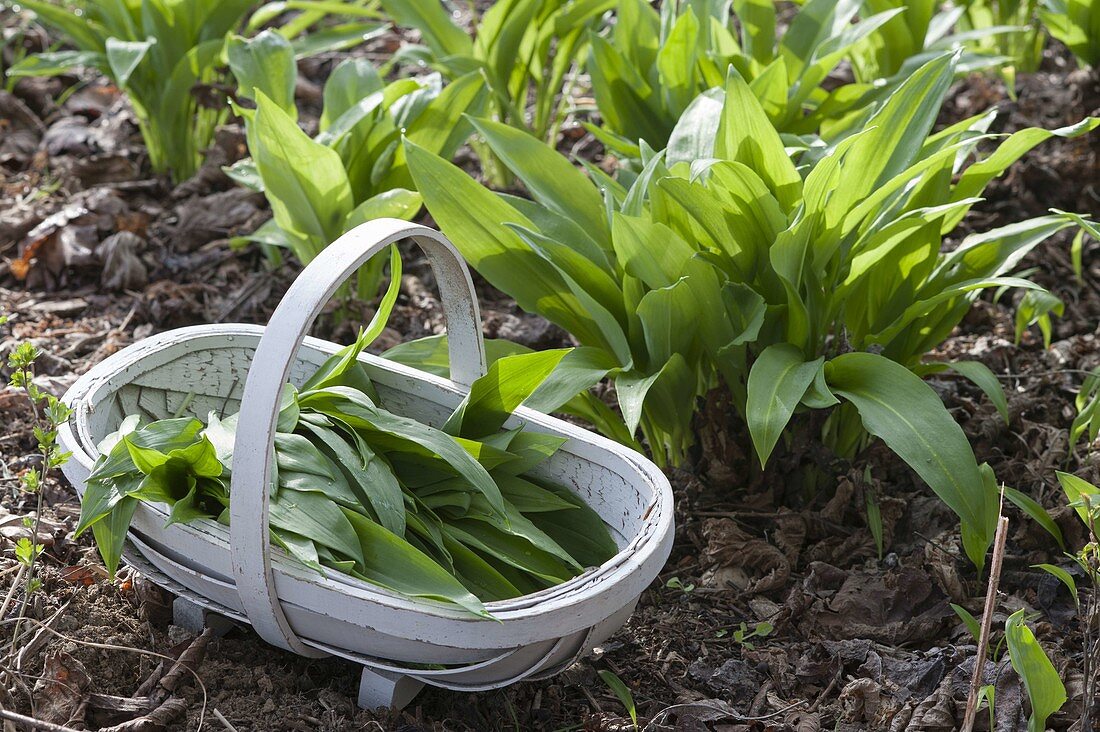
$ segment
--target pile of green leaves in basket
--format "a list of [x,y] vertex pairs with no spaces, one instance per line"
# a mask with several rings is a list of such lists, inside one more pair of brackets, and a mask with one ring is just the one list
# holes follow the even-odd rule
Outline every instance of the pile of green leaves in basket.
[[[386,410],[357,355],[380,333],[396,295],[400,261],[394,252],[392,282],[377,316],[355,341],[328,359],[299,389],[286,385],[275,437],[276,473],[270,504],[271,539],[292,556],[321,572],[336,570],[405,595],[448,603],[490,618],[482,603],[528,594],[561,583],[610,558],[618,550],[601,518],[569,489],[532,475],[531,470],[552,456],[566,439],[522,428],[500,429],[515,408],[535,392],[570,349],[518,355],[496,360],[440,430]],[[205,425],[195,418],[162,419],[143,426],[132,415],[99,446],[100,457],[86,484],[78,533],[90,527],[109,570],[115,572],[128,526],[139,501],[169,504],[169,524],[211,519],[228,524],[230,473],[237,417],[210,414]]]

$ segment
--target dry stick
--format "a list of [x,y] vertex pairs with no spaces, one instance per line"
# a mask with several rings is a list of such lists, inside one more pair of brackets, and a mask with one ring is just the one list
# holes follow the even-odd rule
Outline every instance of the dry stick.
[[236,728],[232,725],[218,709],[214,708],[212,711],[213,715],[225,728],[229,732],[238,732]]
[[0,709],[0,718],[25,725],[33,729],[44,730],[47,732],[80,732],[73,728],[37,719],[4,709]]
[[2,606],[0,606],[0,618],[6,617],[9,610],[14,599],[14,596],[20,585],[24,574],[26,570],[26,565],[20,563],[18,571],[6,596]]
[[995,536],[986,598],[982,618],[976,659],[969,690],[966,711],[961,732],[972,732],[977,713],[978,697],[984,675],[985,658],[987,653],[993,614],[997,603],[997,596],[1007,537],[1008,518],[1000,515]]
[[[43,627],[51,627],[62,615],[72,602],[71,599],[67,601],[46,621],[44,626],[37,631],[27,644],[20,648],[15,661],[15,671],[21,671],[26,660],[38,652],[45,643],[47,639],[47,632]],[[13,647],[19,642],[22,638],[13,640]],[[30,635],[31,629],[24,631],[24,635]]]

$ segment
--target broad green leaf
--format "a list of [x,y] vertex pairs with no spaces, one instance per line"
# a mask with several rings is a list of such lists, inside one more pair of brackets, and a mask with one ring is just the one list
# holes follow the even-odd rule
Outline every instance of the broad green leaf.
[[363,551],[351,523],[340,506],[320,493],[309,491],[288,491],[281,492],[270,500],[270,525],[275,529],[284,529],[308,538],[315,542],[358,562],[363,562]]
[[708,90],[695,98],[687,107],[676,123],[669,138],[666,153],[668,167],[681,162],[692,163],[696,161],[714,157],[716,134],[722,119],[724,97],[720,90]]
[[83,51],[97,51],[101,52],[105,50],[105,39],[94,24],[90,23],[88,19],[79,14],[73,13],[70,8],[39,0],[20,0],[19,5],[34,12],[46,23],[59,29],[71,38],[79,49]]
[[638,425],[641,420],[646,397],[654,383],[661,376],[662,370],[646,375],[636,371],[623,372],[618,374],[615,379],[615,386],[618,403],[628,432],[632,435],[636,432]]
[[514,585],[476,552],[470,549],[460,542],[448,536],[442,536],[445,546],[453,558],[456,577],[475,595],[485,601],[510,599],[524,593]]
[[[99,480],[90,477],[86,483],[84,494],[81,499],[81,513],[79,521],[74,531],[74,536],[79,536],[88,528],[110,514],[112,510],[132,492],[138,489],[145,476],[139,473],[131,475]],[[126,452],[125,446],[118,448]]]
[[[1066,139],[1072,139],[1091,132],[1100,126],[1100,117],[1089,117],[1074,125],[1054,130],[1048,130],[1040,128],[1028,128],[1015,132],[1007,139],[987,158],[968,167],[962,175],[952,194],[955,200],[979,195],[989,181],[998,176],[1023,155],[1042,142],[1055,137]],[[961,219],[963,214],[959,213],[945,221],[945,226],[954,227]]]
[[[528,246],[558,269],[564,279],[571,281],[589,298],[596,301],[614,319],[614,323],[608,322],[604,329],[608,334],[608,341],[618,340],[613,332],[621,330],[626,317],[623,311],[623,295],[620,285],[603,269],[571,246],[521,226],[509,225],[523,240]],[[591,313],[595,319],[597,313]]]
[[383,91],[386,84],[369,60],[364,58],[348,58],[338,64],[329,76],[323,89],[323,108],[318,127],[322,132],[328,130],[331,125],[365,98]]
[[[275,447],[278,487],[300,492],[316,492],[341,505],[354,507],[360,503],[359,498],[352,489],[338,463],[331,460],[306,437],[300,434],[289,434],[277,433],[274,440]],[[283,490],[275,495],[283,496]]]
[[939,112],[943,100],[954,77],[955,61],[953,55],[948,54],[929,61],[901,84],[890,96],[886,102],[865,124],[872,129],[861,137],[847,153],[829,210],[848,211],[856,203],[913,164]]
[[643,217],[630,216],[616,212],[612,218],[613,245],[617,259],[627,273],[641,280],[651,289],[657,289],[673,285],[683,275],[688,261],[697,252],[692,247],[666,225]]
[[202,422],[193,418],[177,418],[179,419],[160,420],[140,429],[127,433],[124,441],[120,440],[106,457],[97,463],[89,477],[89,481],[114,477],[134,470],[135,466],[129,449],[130,445],[163,453],[191,445],[202,428]]
[[91,527],[99,550],[111,578],[115,575],[120,560],[128,529],[138,502],[136,498],[124,497],[112,507],[106,518],[95,523]]
[[635,704],[632,693],[627,685],[615,674],[609,670],[601,669],[597,673],[603,681],[613,692],[627,711],[636,730],[637,727],[637,713]]
[[734,9],[742,24],[741,35],[742,45],[755,61],[765,65],[772,59],[776,37],[777,13],[774,4],[769,0],[735,0],[733,4]]
[[532,513],[542,513],[550,511],[567,511],[574,508],[574,504],[563,499],[553,492],[519,476],[507,475],[493,475],[500,487],[505,498],[519,511],[525,514]]
[[480,116],[488,94],[483,74],[473,71],[448,83],[440,94],[419,114],[406,131],[406,137],[413,143],[445,159],[451,159],[455,152],[474,130],[466,115]]
[[500,429],[512,412],[540,386],[564,357],[568,354],[570,349],[559,349],[504,357],[491,365],[486,374],[474,381],[468,394],[442,428],[455,436],[472,437],[490,435]]
[[504,511],[503,501],[498,488],[484,468],[450,435],[409,418],[391,413],[363,400],[359,392],[343,387],[332,387],[324,390],[303,393],[300,400],[303,409],[314,409],[328,413],[340,413],[343,420],[353,427],[379,430],[391,434],[420,446],[444,459],[449,465],[470,481],[471,485],[483,494],[491,506],[503,517]]
[[820,358],[808,362],[798,348],[786,343],[769,346],[756,359],[749,374],[747,388],[746,419],[752,440],[762,467],[766,466],[767,460],[799,403],[821,369],[824,359]]
[[984,364],[978,361],[957,361],[948,363],[948,367],[965,377],[981,389],[994,405],[1007,425],[1010,419],[1006,397],[1003,389],[996,375]]
[[714,150],[721,159],[742,163],[759,174],[786,211],[790,211],[797,202],[801,178],[787,154],[781,140],[749,87],[737,72],[731,69],[727,82],[722,117]]
[[407,160],[411,173],[432,217],[472,266],[490,282],[510,295],[527,311],[538,313],[574,334],[583,344],[610,348],[605,337],[588,314],[588,310],[576,297],[554,267],[524,243],[521,238],[503,224],[508,222],[532,229],[531,221],[470,178],[465,172],[406,141]]
[[1018,490],[1005,486],[1004,490],[1006,498],[1046,530],[1056,541],[1061,548],[1065,548],[1063,536],[1061,531],[1057,524],[1043,506],[1029,496]]
[[[376,311],[367,327],[360,331],[355,342],[329,357],[301,386],[301,392],[325,388],[329,386],[344,384],[342,378],[353,369],[363,369],[358,360],[358,354],[376,339],[384,329],[390,315],[400,293],[402,263],[399,248],[395,245],[390,246],[390,281]],[[364,374],[362,378],[370,380]]]
[[1070,505],[1074,508],[1083,523],[1092,530],[1094,525],[1092,517],[1100,506],[1100,489],[1088,482],[1074,475],[1056,470],[1056,475],[1062,488],[1066,495]]
[[1025,622],[1025,611],[1021,609],[1010,616],[1006,622],[1005,636],[1013,668],[1020,677],[1028,694],[1032,710],[1028,725],[1028,732],[1045,732],[1047,719],[1062,707],[1067,699],[1066,691],[1053,665]]
[[432,559],[400,537],[388,531],[359,513],[345,509],[343,513],[353,530],[359,544],[357,553],[363,557],[355,571],[356,575],[379,586],[411,596],[455,604],[480,617],[490,618],[480,601]]
[[966,553],[976,566],[983,567],[986,550],[992,540],[997,516],[996,497],[987,490],[972,451],[961,428],[952,418],[935,392],[908,369],[883,357],[867,353],[849,353],[837,357],[826,363],[826,380],[832,392],[855,405],[868,432],[881,439],[912,468],[962,520]]
[[410,221],[414,219],[421,209],[422,199],[418,192],[402,188],[397,188],[380,192],[364,201],[348,214],[344,227],[349,230],[363,223],[380,218],[395,218]]
[[1056,296],[1044,290],[1038,289],[1031,289],[1026,292],[1017,306],[1015,321],[1015,343],[1018,344],[1024,331],[1032,325],[1038,324],[1043,337],[1045,347],[1050,348],[1052,333],[1051,314],[1061,316],[1064,312],[1064,303]]
[[389,29],[386,24],[374,22],[351,22],[329,26],[315,30],[291,42],[296,59],[301,59],[351,48],[384,34]]
[[618,548],[608,531],[607,526],[596,512],[576,495],[561,487],[551,487],[550,490],[563,500],[574,505],[574,509],[533,514],[529,518],[543,531],[552,538],[578,562],[585,567],[599,566],[618,553]]
[[[449,358],[447,335],[435,335],[415,340],[392,347],[383,353],[384,358],[442,377],[449,377]],[[503,357],[520,353],[529,353],[532,349],[504,339],[485,339],[486,361],[488,366]]]
[[547,378],[523,401],[523,405],[540,412],[549,413],[556,411],[576,396],[595,385],[617,368],[613,358],[607,353],[601,350],[587,347],[572,348],[559,362]]
[[502,123],[475,118],[470,121],[500,159],[522,180],[534,199],[555,212],[572,219],[584,229],[592,233],[597,242],[607,241],[610,234],[607,217],[599,192],[585,176],[563,156],[533,136]]
[[536,547],[526,539],[506,532],[487,522],[469,519],[455,519],[444,524],[444,533],[472,548],[485,553],[504,563],[537,577],[547,584],[557,584],[571,578],[572,572],[553,555]]
[[106,57],[103,53],[88,51],[60,51],[58,52],[47,52],[30,55],[18,61],[6,70],[7,76],[13,78],[54,76],[71,72],[75,69],[84,68],[93,68],[105,71],[109,68]]
[[260,90],[293,119],[297,119],[297,109],[294,98],[294,94],[297,78],[297,69],[291,44],[281,35],[269,29],[251,38],[232,36],[227,44],[227,55],[230,68],[237,81],[242,96],[254,99],[254,89]]
[[472,42],[465,32],[453,22],[446,6],[433,0],[382,0],[382,5],[386,13],[396,24],[414,28],[420,31],[424,41],[437,57],[471,55],[473,46]]
[[115,81],[119,87],[125,89],[132,74],[142,62],[150,49],[156,42],[156,38],[151,38],[144,41],[124,41],[113,37],[107,39],[105,45],[105,55]]
[[[325,243],[333,241],[342,233],[345,220],[353,208],[351,188],[340,157],[334,150],[311,140],[277,104],[258,90],[256,112],[249,137],[249,144],[258,170],[265,183],[266,194],[280,228],[306,238]],[[295,252],[304,265],[318,252],[299,246]]]
[[1034,568],[1041,569],[1059,580],[1070,592],[1076,607],[1080,607],[1077,585],[1072,575],[1064,569],[1050,564],[1040,564],[1030,565]]
[[980,642],[981,628],[980,622],[966,609],[954,603],[950,603],[950,605],[958,617],[962,620],[976,643]]
[[637,313],[641,323],[651,368],[658,368],[677,354],[686,357],[691,350],[700,321],[707,315],[700,312],[688,279],[684,278],[669,286],[647,292],[638,304]]

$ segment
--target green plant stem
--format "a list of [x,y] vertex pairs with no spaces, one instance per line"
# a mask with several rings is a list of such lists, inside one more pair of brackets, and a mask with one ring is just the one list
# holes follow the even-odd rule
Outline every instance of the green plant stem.
[[559,100],[557,105],[552,105],[554,109],[552,118],[549,122],[549,128],[545,137],[549,145],[554,146],[559,133],[561,125],[565,117],[564,109],[576,86],[577,78],[579,71],[579,65],[575,62],[566,76],[568,80],[567,84]]
[[477,139],[471,139],[470,143],[482,165],[483,172],[490,186],[497,190],[509,190],[513,184],[514,178],[510,171],[485,142]]
[[1095,524],[1090,524],[1089,528],[1092,550],[1085,549],[1082,564],[1090,580],[1091,592],[1085,613],[1082,619],[1084,624],[1082,668],[1085,686],[1083,696],[1081,723],[1081,732],[1093,732],[1094,727],[1092,722],[1098,684],[1097,669],[1100,664],[1100,645],[1094,631],[1100,617],[1100,557]]
[[[13,645],[20,636],[21,625],[26,612],[36,575],[36,562],[38,554],[38,545],[37,540],[41,526],[41,517],[44,501],[44,488],[46,475],[50,460],[50,450],[48,446],[41,446],[42,462],[37,483],[36,498],[37,498],[35,519],[31,532],[30,543],[31,551],[24,582],[24,595],[17,615],[17,619],[12,638]],[[41,425],[43,420],[35,400],[31,394],[27,392],[30,406],[35,424]],[[33,369],[28,366],[22,369],[25,384],[31,384],[33,377]]]

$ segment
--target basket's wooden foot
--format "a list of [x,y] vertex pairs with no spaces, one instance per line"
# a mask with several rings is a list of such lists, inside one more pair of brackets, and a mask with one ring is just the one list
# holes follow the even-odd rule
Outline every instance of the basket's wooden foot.
[[219,636],[224,635],[234,627],[233,622],[229,619],[197,604],[182,596],[177,596],[173,602],[173,624],[197,635],[207,628],[211,628]]
[[404,675],[375,669],[364,666],[362,670],[358,699],[358,707],[365,709],[373,709],[379,707],[390,707],[398,711],[406,706],[419,692],[424,686],[423,682]]

